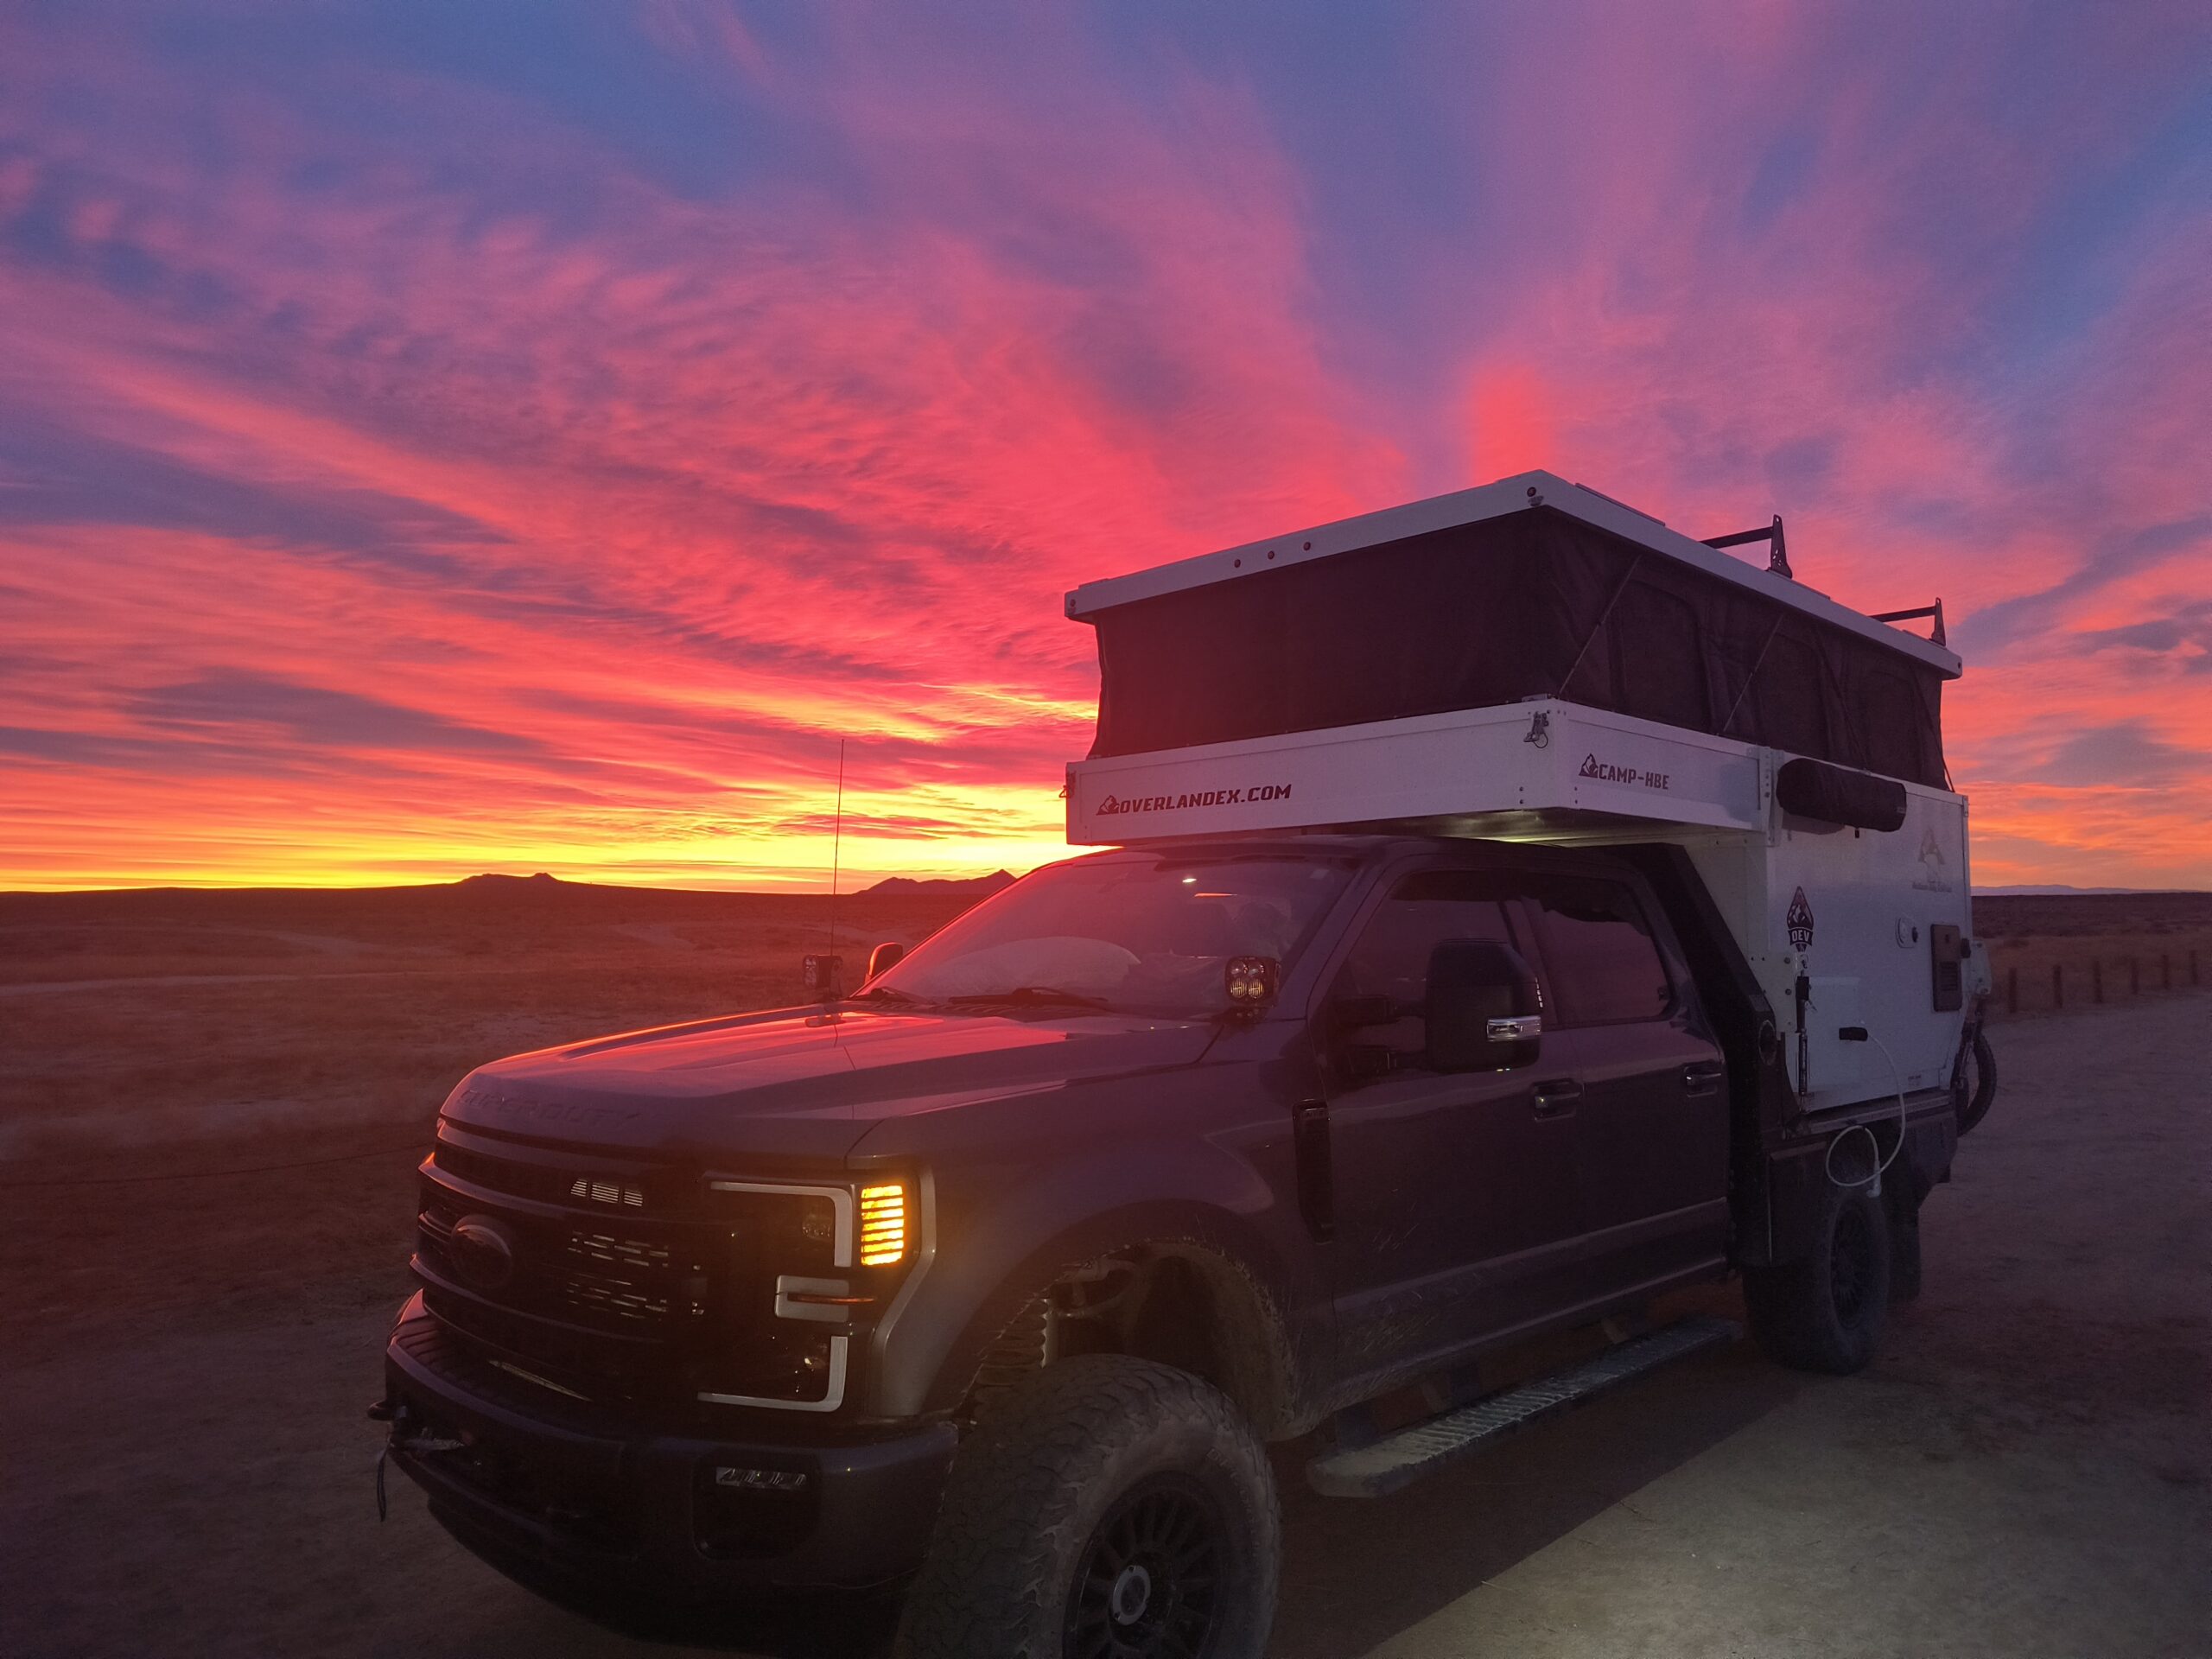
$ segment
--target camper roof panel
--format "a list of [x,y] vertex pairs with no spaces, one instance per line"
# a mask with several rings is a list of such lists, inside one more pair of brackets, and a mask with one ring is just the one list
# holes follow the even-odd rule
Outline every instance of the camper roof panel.
[[1066,594],[1066,614],[1079,620],[1117,606],[1493,518],[1541,504],[1842,629],[1900,652],[1954,679],[1961,673],[1961,659],[1944,647],[1863,614],[1798,582],[1776,575],[1669,528],[1663,522],[1547,471],[1532,471],[1472,488],[1081,585]]

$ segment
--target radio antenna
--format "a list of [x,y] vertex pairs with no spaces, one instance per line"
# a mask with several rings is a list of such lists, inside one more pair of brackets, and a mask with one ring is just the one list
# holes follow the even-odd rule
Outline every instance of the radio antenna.
[[840,738],[835,815],[833,823],[833,856],[829,912],[830,946],[833,956],[836,948],[836,904],[839,883],[842,835],[842,802],[847,739]]

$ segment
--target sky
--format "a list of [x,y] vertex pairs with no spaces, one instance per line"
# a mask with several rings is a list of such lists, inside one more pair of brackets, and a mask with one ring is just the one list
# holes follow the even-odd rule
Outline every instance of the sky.
[[1784,517],[1799,578],[1866,611],[1942,601],[1967,676],[1946,693],[1948,756],[1972,804],[1977,882],[2212,887],[2212,13],[2198,0],[2069,5],[1705,3],[779,5],[496,3],[107,5],[20,0],[0,12],[0,887],[399,883],[502,870],[625,882],[817,890],[827,883],[842,747],[842,878],[970,874],[1059,855],[1062,768],[1087,747],[1096,686],[1093,636],[1061,613],[1075,583],[1545,466],[1705,536]]

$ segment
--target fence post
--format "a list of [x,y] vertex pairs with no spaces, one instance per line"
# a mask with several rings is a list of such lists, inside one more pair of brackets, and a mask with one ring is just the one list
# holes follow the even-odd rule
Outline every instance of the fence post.
[[2091,964],[2092,1001],[2100,1005],[2104,1001],[2101,958],[2094,958]]
[[2052,992],[2054,1009],[2063,1009],[2064,1004],[2062,964],[2054,963],[2052,969]]
[[2131,955],[2129,961],[2130,980],[2130,995],[2140,995],[2139,964],[2138,958]]

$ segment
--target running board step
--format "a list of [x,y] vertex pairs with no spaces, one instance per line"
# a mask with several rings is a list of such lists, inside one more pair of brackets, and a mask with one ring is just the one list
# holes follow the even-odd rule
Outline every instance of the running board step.
[[1602,1354],[1408,1427],[1368,1445],[1332,1452],[1307,1464],[1308,1482],[1318,1491],[1330,1497],[1370,1497],[1389,1494],[1541,1419],[1566,1411],[1611,1388],[1696,1351],[1741,1338],[1741,1327],[1731,1320],[1696,1316],[1614,1345]]

